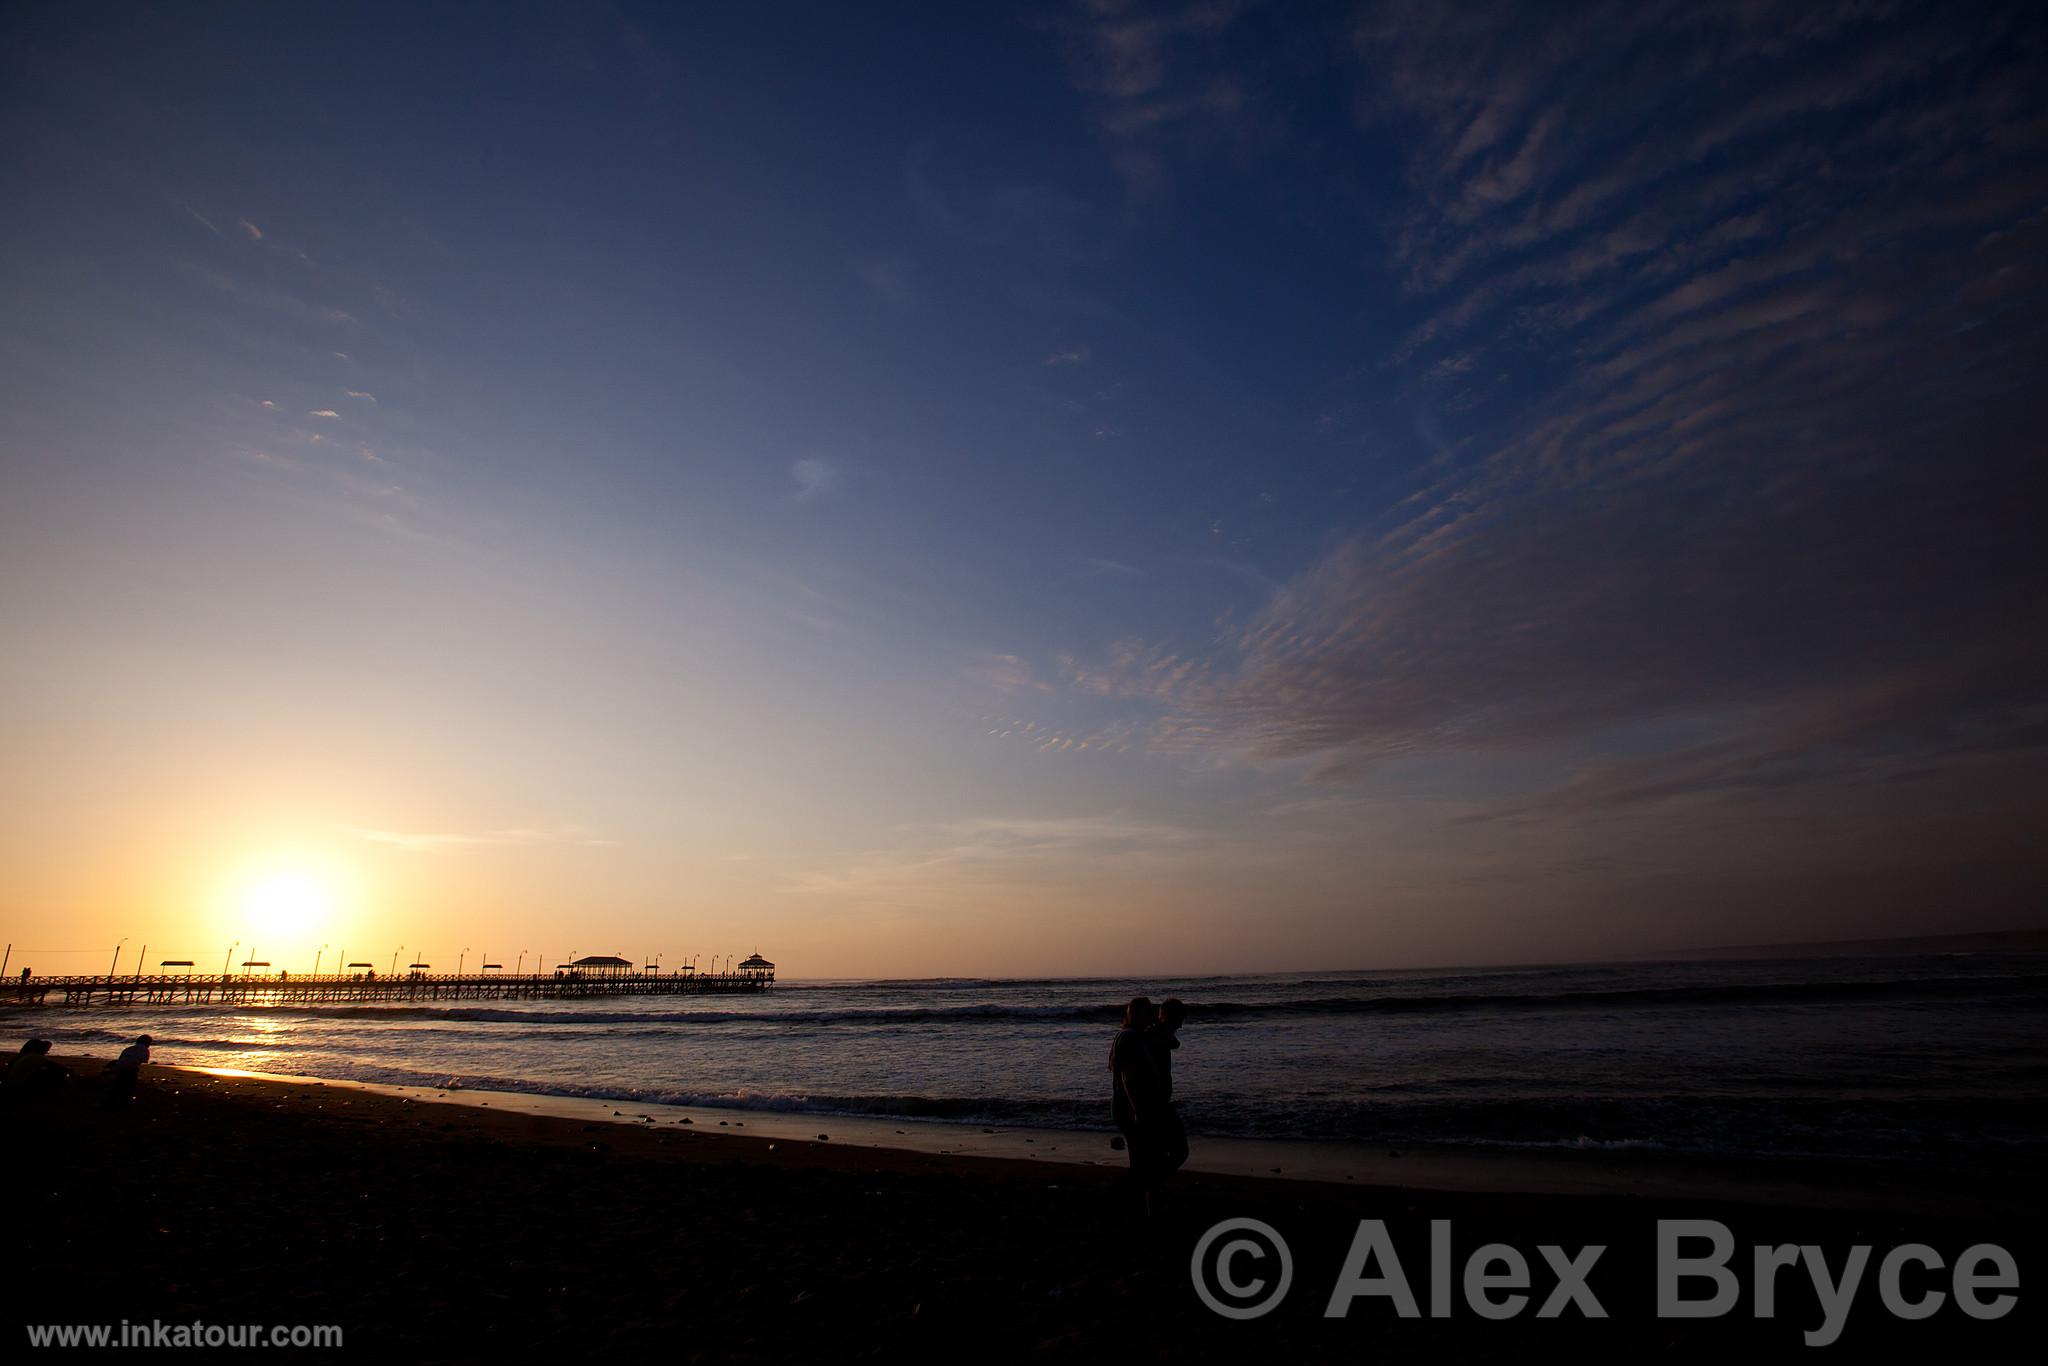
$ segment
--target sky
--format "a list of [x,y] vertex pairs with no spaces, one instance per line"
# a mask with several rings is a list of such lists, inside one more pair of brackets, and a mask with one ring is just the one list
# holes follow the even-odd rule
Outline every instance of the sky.
[[532,962],[605,952],[667,964],[759,949],[792,977],[1192,973],[1578,960],[1702,946],[2034,927],[2048,892],[2048,562],[2041,527],[2048,263],[2048,26],[2030,5],[1139,5],[13,5],[0,20],[0,919],[12,970],[103,972],[112,960]]

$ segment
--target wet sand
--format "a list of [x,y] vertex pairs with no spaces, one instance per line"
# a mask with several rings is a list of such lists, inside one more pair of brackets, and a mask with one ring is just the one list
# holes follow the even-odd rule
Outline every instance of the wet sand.
[[[2012,1213],[2016,1173],[1965,1170],[1934,1173],[1864,1164],[1795,1163],[1796,1178],[1779,1162],[1668,1154],[1644,1148],[1491,1150],[1409,1146],[1398,1149],[1328,1141],[1202,1137],[1184,1170],[1223,1176],[1465,1192],[1617,1196],[1796,1205],[1996,1220]],[[926,1120],[693,1106],[458,1088],[418,1087],[282,1076],[219,1068],[185,1068],[184,1072],[273,1084],[312,1086],[513,1114],[636,1126],[682,1127],[698,1134],[814,1143],[821,1133],[841,1148],[1057,1163],[1123,1172],[1128,1160],[1109,1146],[1113,1131],[1083,1132],[1012,1125],[997,1127]]]
[[[1298,1145],[1199,1144],[1210,1167],[1176,1177],[1165,1213],[1147,1222],[1131,1213],[1107,1143],[1093,1135],[649,1107],[482,1093],[431,1093],[152,1068],[135,1103],[108,1105],[91,1059],[69,1059],[79,1078],[60,1101],[5,1110],[20,1272],[7,1280],[8,1316],[19,1323],[140,1321],[341,1324],[348,1358],[381,1351],[399,1360],[578,1359],[619,1350],[696,1360],[1015,1358],[1105,1352],[1146,1360],[1501,1358],[1559,1354],[1797,1355],[1822,1314],[1803,1270],[1783,1273],[1776,1318],[1757,1320],[1748,1292],[1725,1319],[1658,1320],[1652,1271],[1657,1219],[1715,1218],[1732,1230],[1745,1277],[1751,1243],[1817,1243],[1839,1268],[1852,1244],[1892,1245],[1924,1241],[1950,1261],[1972,1243],[1997,1242],[2019,1258],[2023,1288],[2015,1312],[1989,1323],[1949,1310],[1917,1323],[1893,1319],[1866,1284],[1833,1352],[2005,1350],[2039,1331],[2026,1288],[2044,1242],[2039,1179],[1675,1161],[1635,1154],[1561,1154],[1502,1159],[1456,1154],[1313,1153]],[[1363,1299],[1341,1320],[1322,1314],[1360,1219],[1382,1219],[1426,1313],[1430,1220],[1449,1220],[1458,1263],[1483,1242],[1516,1246],[1534,1267],[1530,1308],[1506,1323],[1479,1318],[1455,1293],[1451,1318],[1399,1319],[1386,1299]],[[1260,1218],[1291,1245],[1295,1285],[1273,1313],[1242,1323],[1217,1317],[1194,1294],[1188,1259],[1203,1230],[1226,1217]],[[1552,1283],[1537,1246],[1607,1245],[1590,1281],[1610,1319],[1534,1318]],[[1240,1174],[1279,1155],[1280,1180]]]

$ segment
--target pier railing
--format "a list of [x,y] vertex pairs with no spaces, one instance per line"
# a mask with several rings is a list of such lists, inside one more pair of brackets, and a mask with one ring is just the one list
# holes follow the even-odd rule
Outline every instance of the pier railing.
[[726,973],[615,974],[549,973],[527,974],[270,974],[165,974],[15,977],[0,981],[0,1005],[303,1004],[339,1003],[392,1004],[427,1001],[594,998],[760,992],[774,984],[773,972],[730,972]]

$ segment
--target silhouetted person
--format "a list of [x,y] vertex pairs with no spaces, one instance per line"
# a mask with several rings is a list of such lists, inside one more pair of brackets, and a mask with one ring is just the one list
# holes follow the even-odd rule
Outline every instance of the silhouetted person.
[[108,1065],[112,1081],[112,1102],[118,1104],[130,1100],[136,1092],[141,1069],[150,1062],[151,1036],[145,1034],[138,1037],[135,1042],[123,1050],[116,1060]]
[[1190,1154],[1186,1132],[1173,1098],[1172,1053],[1182,1046],[1177,1034],[1185,1019],[1185,1005],[1177,998],[1169,998],[1159,1006],[1157,1021],[1145,1034],[1160,1079],[1161,1103],[1155,1136],[1160,1148],[1161,1177],[1183,1166]]
[[51,1044],[47,1039],[33,1038],[24,1043],[0,1083],[10,1098],[18,1100],[51,1096],[60,1091],[70,1075],[70,1070],[48,1058]]
[[1127,1004],[1121,1028],[1111,1046],[1109,1064],[1112,1075],[1112,1114],[1130,1158],[1130,1186],[1143,1213],[1151,1214],[1154,1191],[1162,1174],[1160,1128],[1166,1101],[1156,1061],[1144,1033],[1156,1020],[1156,1012],[1148,997],[1136,997]]

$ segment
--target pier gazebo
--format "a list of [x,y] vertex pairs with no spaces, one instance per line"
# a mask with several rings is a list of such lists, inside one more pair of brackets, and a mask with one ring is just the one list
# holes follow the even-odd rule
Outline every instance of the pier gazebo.
[[621,957],[608,955],[593,955],[574,960],[568,967],[586,977],[605,977],[625,975],[633,971],[632,961]]

